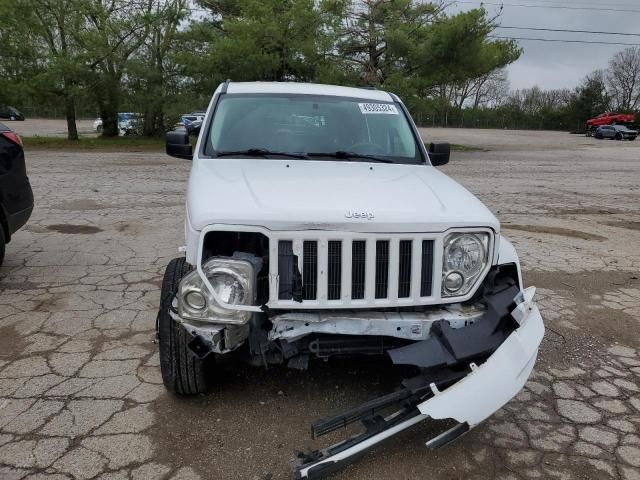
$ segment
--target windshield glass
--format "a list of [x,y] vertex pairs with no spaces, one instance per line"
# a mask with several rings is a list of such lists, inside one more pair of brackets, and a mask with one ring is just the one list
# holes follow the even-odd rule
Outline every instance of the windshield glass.
[[343,97],[300,95],[257,94],[253,95],[229,94],[222,96],[217,106],[204,153],[210,155],[259,149],[265,157],[270,156],[268,152],[303,153],[316,160],[320,159],[352,161],[371,161],[377,159],[401,163],[422,163],[422,158],[408,120],[399,105],[393,103]]

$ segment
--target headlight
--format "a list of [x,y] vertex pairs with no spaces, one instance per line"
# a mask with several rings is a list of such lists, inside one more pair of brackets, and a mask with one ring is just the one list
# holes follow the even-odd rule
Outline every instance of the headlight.
[[487,267],[489,256],[489,234],[482,232],[477,233],[451,233],[444,240],[442,283],[441,296],[446,297],[453,297],[464,296],[471,290]]
[[[232,258],[214,258],[203,264],[202,268],[217,296],[220,300],[230,305],[252,305],[254,298],[255,269],[251,262]],[[216,302],[214,297],[199,276],[197,271],[193,271],[184,277],[180,283],[177,296],[178,312],[181,317],[187,319],[220,323],[244,323],[249,320],[252,312],[233,310],[224,308]]]

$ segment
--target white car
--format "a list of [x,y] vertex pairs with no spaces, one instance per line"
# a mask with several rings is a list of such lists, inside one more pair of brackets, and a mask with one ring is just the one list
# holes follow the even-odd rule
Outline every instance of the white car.
[[356,422],[363,422],[366,432],[326,449],[298,456],[295,478],[319,478],[348,464],[358,453],[423,420],[447,420],[444,430],[426,443],[432,449],[448,443],[492,415],[520,391],[532,371],[545,328],[534,298],[535,288],[523,288],[519,259],[511,243],[501,234],[499,221],[475,196],[434,167],[449,161],[449,144],[433,143],[427,151],[409,114],[397,95],[376,90],[296,83],[224,83],[215,91],[194,149],[184,129],[166,133],[166,153],[193,161],[188,187],[185,218],[186,256],[171,260],[164,277],[158,321],[161,372],[166,388],[180,395],[206,392],[216,368],[215,357],[232,355],[259,366],[286,363],[290,368],[305,369],[309,362],[340,356],[385,355],[395,364],[415,367],[413,376],[405,379],[399,390],[312,425],[314,436],[322,435]]
[[[117,114],[118,116],[118,122],[119,136],[124,136],[132,133],[137,127],[142,118],[142,115],[138,113],[125,112],[121,112]],[[98,133],[102,133],[103,127],[103,122],[101,118],[97,118],[93,124],[93,129]]]

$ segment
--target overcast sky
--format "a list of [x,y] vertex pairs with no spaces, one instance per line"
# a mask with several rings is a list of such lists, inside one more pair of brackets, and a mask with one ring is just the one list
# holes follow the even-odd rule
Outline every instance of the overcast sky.
[[[504,7],[498,23],[505,26],[599,31],[634,33],[640,34],[640,0],[504,0]],[[518,42],[524,51],[520,59],[507,68],[512,89],[527,88],[537,85],[545,89],[556,88],[573,88],[589,73],[597,69],[606,68],[609,60],[615,53],[628,47],[620,45],[595,45],[529,41],[523,40]],[[623,36],[503,29],[498,29],[494,34],[504,36],[564,39],[615,42],[640,44],[640,36]],[[447,9],[449,13],[478,7],[480,2],[468,2],[464,1]],[[517,7],[514,5],[533,5],[545,7],[562,6],[576,8],[587,7],[586,11],[554,8],[531,8]],[[486,4],[485,7],[490,14],[499,12],[499,6]],[[606,10],[607,9],[637,10],[635,12],[625,12]],[[488,3],[501,3],[500,0],[487,0]],[[597,8],[605,10],[593,10]]]

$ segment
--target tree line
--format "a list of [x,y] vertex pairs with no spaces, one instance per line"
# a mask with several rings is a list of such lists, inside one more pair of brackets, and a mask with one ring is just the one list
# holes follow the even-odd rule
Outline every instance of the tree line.
[[[491,38],[498,20],[481,7],[452,15],[447,13],[443,0],[428,2],[413,0],[0,0],[0,104],[31,105],[39,111],[64,110],[70,139],[77,139],[76,115],[97,114],[103,121],[103,136],[118,135],[117,113],[122,110],[142,113],[144,135],[159,135],[175,122],[181,112],[205,108],[216,86],[227,78],[237,81],[297,81],[380,87],[399,94],[420,123],[454,125],[494,126],[516,115],[530,120],[541,112],[562,110],[579,91],[568,93],[564,100],[549,100],[551,93],[538,90],[510,92],[504,68],[518,59],[522,52],[515,41]],[[618,98],[609,79],[604,90],[608,99]],[[620,83],[620,91],[628,92],[628,85]]]
[[300,81],[382,87],[400,94],[414,110],[426,100],[444,95],[449,85],[467,82],[471,93],[474,84],[482,84],[488,75],[516,60],[522,52],[513,41],[489,39],[496,21],[482,8],[454,15],[447,14],[443,3],[405,0],[0,0],[0,103],[35,104],[43,108],[53,106],[64,109],[70,138],[77,138],[76,114],[92,108],[103,119],[103,136],[117,136],[117,111],[135,111],[144,114],[144,135],[155,135],[164,131],[182,112],[206,106],[216,85],[228,78],[238,81],[249,80]]
[[[507,78],[495,76],[499,86],[492,89],[494,99],[489,106],[485,105],[478,107],[468,100],[463,103],[450,102],[451,106],[447,119],[442,119],[442,115],[432,122],[438,124],[446,123],[451,126],[477,126],[499,128],[566,130],[580,132],[585,130],[585,121],[605,112],[614,111],[625,113],[640,113],[640,48],[632,47],[617,53],[612,57],[606,69],[595,71],[588,75],[573,89],[558,89],[544,90],[538,87],[509,91]],[[453,98],[460,98],[459,94]]]

